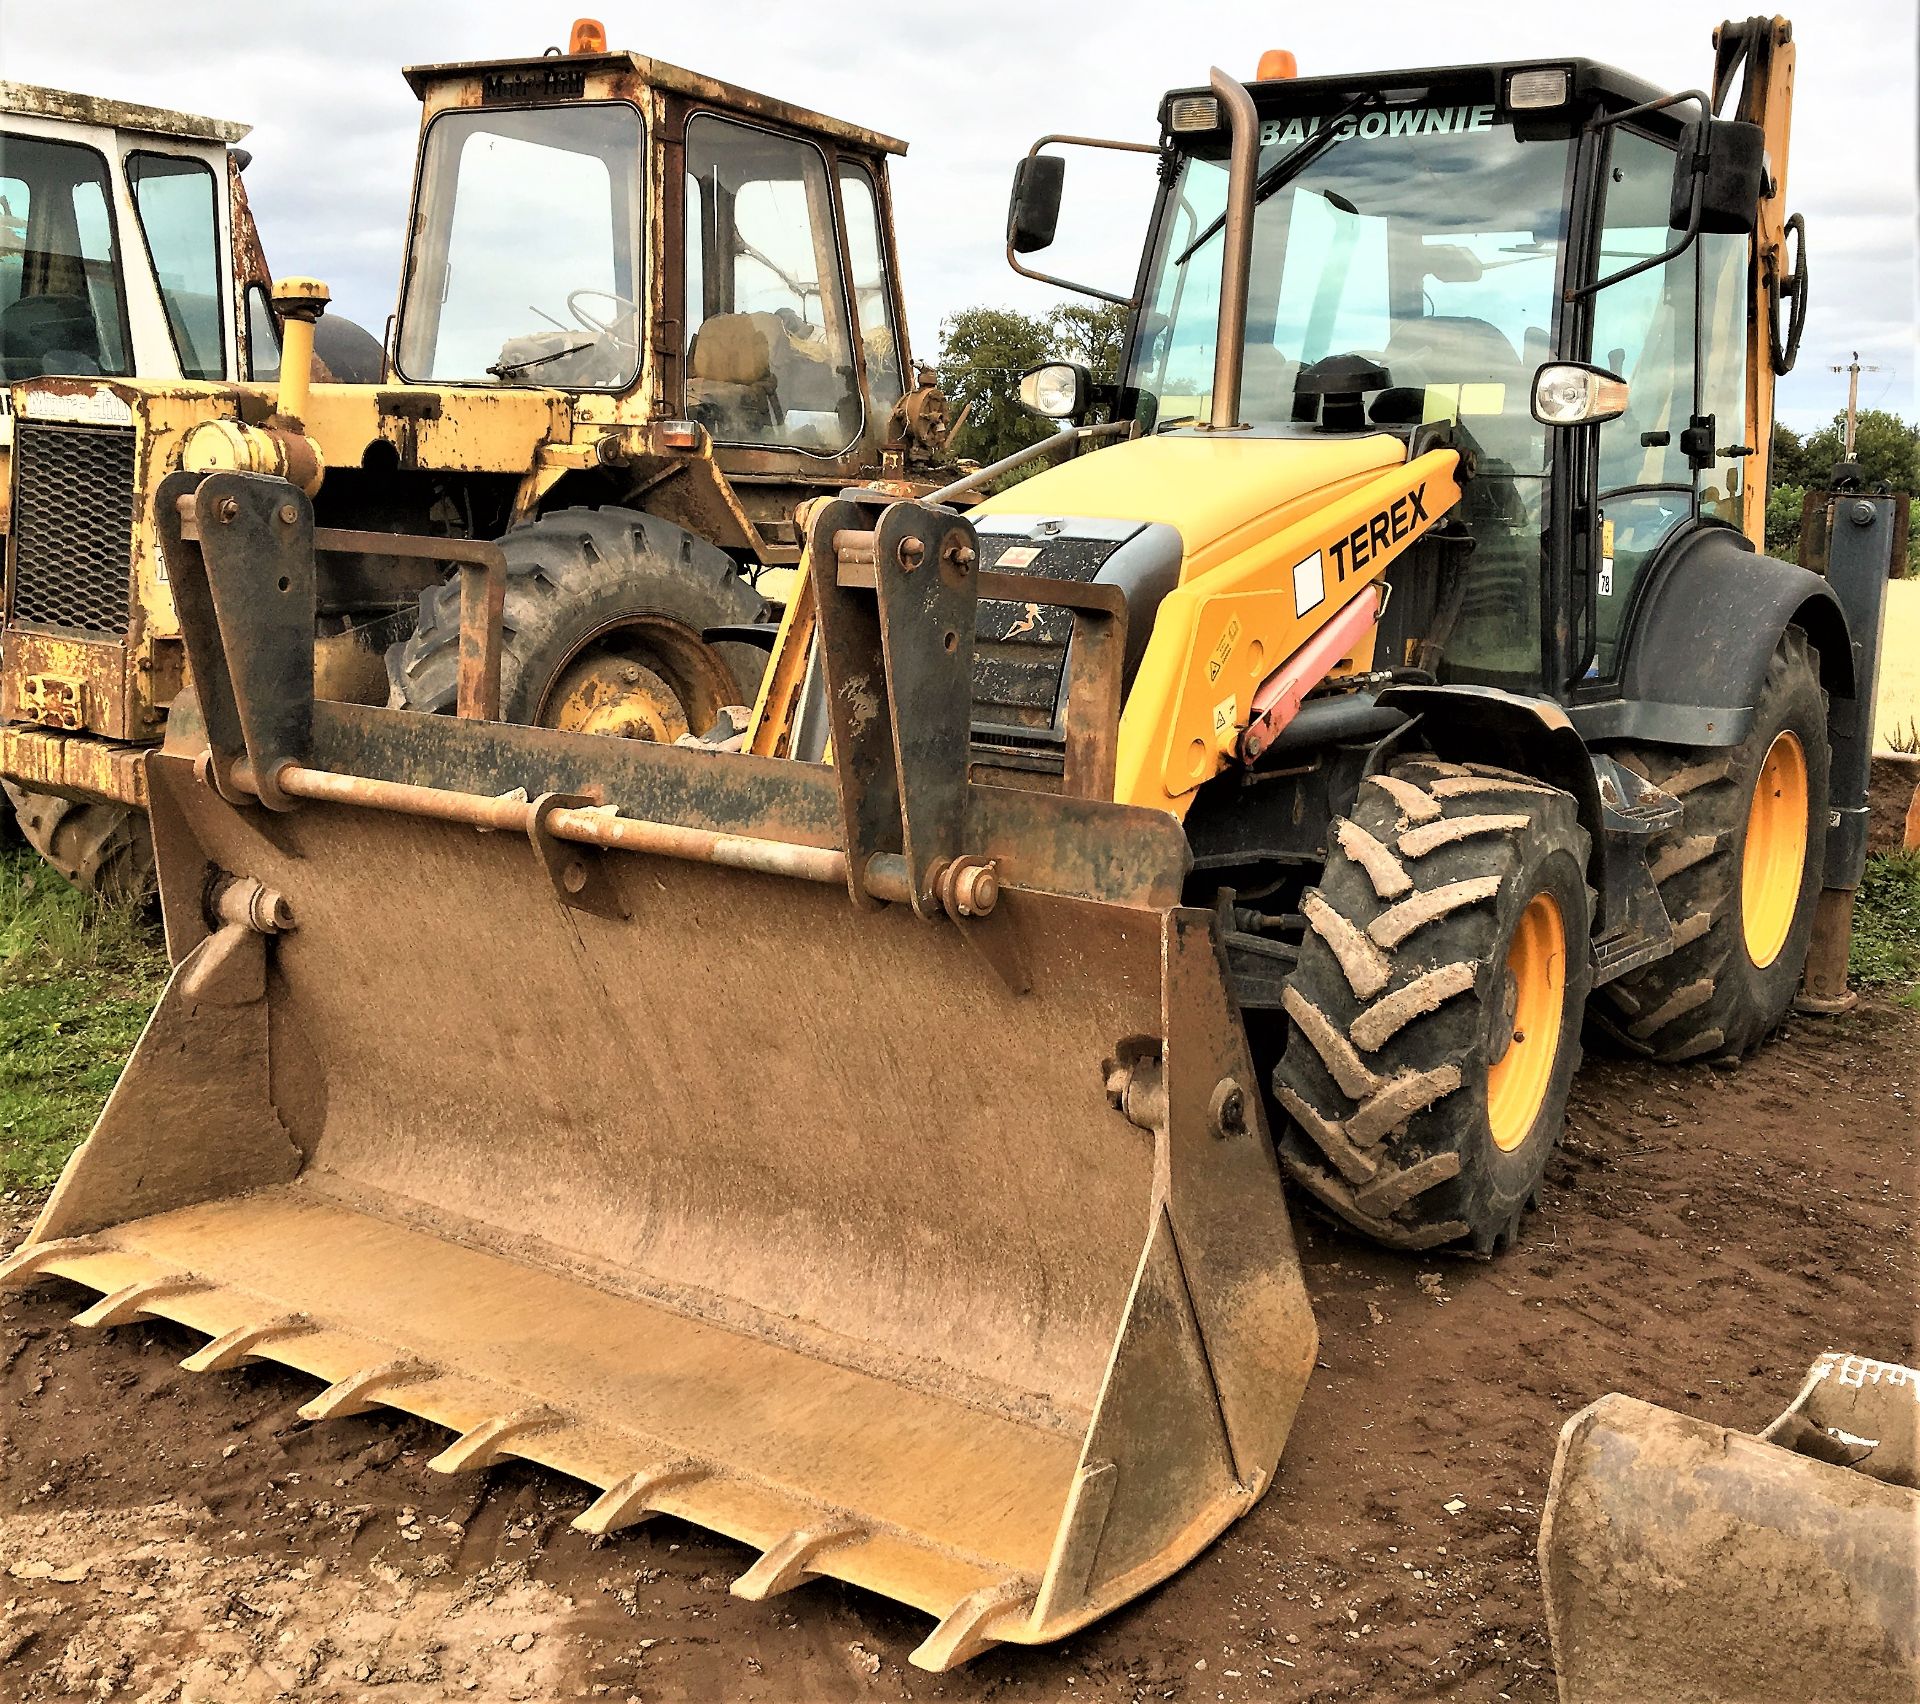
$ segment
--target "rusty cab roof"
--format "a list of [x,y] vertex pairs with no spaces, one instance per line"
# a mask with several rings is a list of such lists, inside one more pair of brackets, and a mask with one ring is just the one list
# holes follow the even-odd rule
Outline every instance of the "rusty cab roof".
[[[534,104],[591,98],[616,98],[644,85],[725,106],[876,151],[904,156],[908,144],[903,140],[649,57],[622,51],[410,66],[403,73],[417,96],[431,104]],[[430,92],[454,84],[478,84],[471,98],[440,102],[429,101]]]
[[211,143],[233,145],[249,134],[251,126],[174,110],[18,82],[0,81],[0,115],[25,115]]

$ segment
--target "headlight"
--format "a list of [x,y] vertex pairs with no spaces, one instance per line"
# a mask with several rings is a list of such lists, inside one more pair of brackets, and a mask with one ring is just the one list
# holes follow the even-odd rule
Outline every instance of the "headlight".
[[1049,418],[1071,420],[1084,413],[1091,376],[1086,369],[1075,364],[1062,362],[1043,365],[1030,370],[1020,378],[1019,397],[1022,406],[1032,412]]
[[1537,371],[1533,388],[1532,409],[1534,419],[1547,426],[1572,426],[1614,419],[1626,411],[1629,395],[1626,382],[1618,376],[1587,364],[1563,363],[1544,365]]

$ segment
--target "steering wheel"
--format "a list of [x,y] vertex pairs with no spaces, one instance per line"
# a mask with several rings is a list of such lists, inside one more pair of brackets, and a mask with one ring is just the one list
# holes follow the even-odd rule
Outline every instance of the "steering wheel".
[[[610,290],[584,288],[571,291],[566,298],[566,308],[582,328],[621,342],[634,341],[625,328],[630,324],[636,329],[641,310],[635,302]],[[617,311],[604,321],[588,312],[581,304],[581,298],[592,298],[613,303]]]

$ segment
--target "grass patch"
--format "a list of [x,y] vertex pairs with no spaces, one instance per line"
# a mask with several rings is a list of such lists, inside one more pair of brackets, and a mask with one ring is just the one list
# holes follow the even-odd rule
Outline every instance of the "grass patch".
[[1869,859],[1857,896],[1849,968],[1851,979],[1862,986],[1904,987],[1903,1003],[1920,1004],[1920,875],[1920,851],[1893,852]]
[[158,924],[138,913],[87,898],[27,851],[0,851],[0,1189],[39,1189],[52,1184],[66,1158],[95,1120],[160,992],[167,968]]

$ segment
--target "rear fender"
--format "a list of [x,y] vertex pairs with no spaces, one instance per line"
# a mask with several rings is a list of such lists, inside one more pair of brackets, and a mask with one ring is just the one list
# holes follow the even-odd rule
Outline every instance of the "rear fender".
[[1706,526],[1682,531],[1657,557],[1630,623],[1619,700],[1574,710],[1574,721],[1588,737],[1703,746],[1731,746],[1745,737],[1774,648],[1788,625],[1800,626],[1819,654],[1822,685],[1834,700],[1852,700],[1856,692],[1854,647],[1844,611],[1823,578],[1803,568],[1756,553],[1746,537],[1726,526]]

